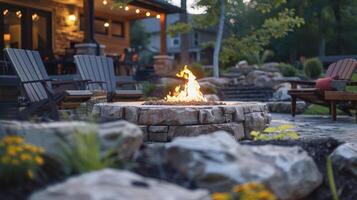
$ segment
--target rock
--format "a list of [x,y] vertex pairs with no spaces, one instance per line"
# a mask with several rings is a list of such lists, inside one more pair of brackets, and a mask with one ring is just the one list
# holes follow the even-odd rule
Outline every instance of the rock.
[[222,78],[210,77],[205,77],[207,78],[202,78],[198,80],[199,84],[201,82],[208,82],[212,84],[217,86],[218,87],[222,87],[230,82],[230,79],[226,78]]
[[199,83],[201,90],[207,90],[207,88],[215,90],[217,89],[217,85],[214,84],[210,82],[206,81],[199,81]]
[[79,200],[83,199],[88,200],[108,200],[110,199],[115,200],[164,200],[208,200],[210,199],[208,191],[202,190],[189,190],[167,182],[143,177],[137,174],[128,171],[108,169],[97,171],[71,178],[62,183],[51,186],[42,191],[37,192],[30,196],[30,200]]
[[211,107],[213,108],[205,109],[200,109],[199,112],[199,117],[198,115],[199,123],[202,124],[210,124],[221,123],[225,122],[225,118],[223,113],[223,109],[222,109],[219,107]]
[[184,136],[189,137],[193,137],[198,136],[204,134],[209,134],[216,131],[222,130],[227,132],[233,136],[236,140],[243,139],[245,135],[244,131],[244,127],[242,123],[238,123],[232,122],[231,123],[219,124],[196,125],[186,126],[170,126],[168,136],[169,136],[169,140],[171,140],[176,137],[180,137]]
[[337,148],[334,151],[331,155],[331,158],[334,165],[338,166],[339,170],[344,170],[342,169],[348,170],[351,172],[357,177],[357,142],[353,142],[355,143],[346,143],[341,145]]
[[220,98],[215,94],[204,94],[204,97],[209,101],[220,101]]
[[245,137],[247,138],[251,138],[250,134],[252,130],[253,131],[259,131],[263,130],[269,125],[270,119],[270,115],[265,113],[258,112],[254,112],[245,115],[245,128],[244,126],[245,132]]
[[[61,150],[58,144],[64,140],[70,141],[74,134],[83,133],[98,133],[101,142],[104,150],[114,147],[122,158],[130,158],[139,148],[143,141],[143,133],[139,127],[131,123],[124,121],[119,121],[104,123],[99,125],[91,123],[75,121],[71,122],[61,122],[39,123],[35,123],[15,121],[0,121],[0,131],[1,129],[0,137],[9,134],[14,134],[23,136],[28,142],[45,148],[47,154],[58,154]],[[118,146],[118,142],[120,142],[119,148]]]
[[219,131],[211,134],[203,135],[196,137],[180,137],[173,140],[173,142],[165,144],[166,152],[164,158],[166,162],[183,176],[188,178],[194,182],[198,187],[207,189],[212,192],[217,191],[228,191],[232,186],[249,182],[260,182],[264,184],[269,188],[277,195],[278,199],[299,199],[306,196],[321,184],[322,177],[312,158],[300,147],[282,147],[269,145],[261,146],[240,145],[236,142],[234,137],[223,131]]
[[278,88],[273,94],[272,100],[275,101],[289,101],[291,100],[291,96],[288,94],[288,90],[292,89],[291,88],[290,84],[289,83],[285,83],[283,84],[279,84]]
[[100,104],[95,104],[92,111],[92,114],[100,116],[102,120],[107,121],[105,120],[119,119],[123,119],[123,113],[124,108],[122,107],[114,107],[106,105],[106,103],[98,103]]
[[273,72],[267,72],[259,70],[253,70],[255,71],[251,71],[246,77],[245,81],[247,85],[251,85],[257,87],[272,87],[277,84],[280,82],[278,80],[282,78],[282,76],[280,73],[276,72],[272,73]]
[[279,63],[275,62],[270,62],[268,63],[264,63],[260,68],[260,70],[268,72],[280,72],[279,67],[278,69]]
[[[277,113],[291,113],[291,102],[268,102],[267,105],[269,109],[270,112]],[[305,111],[306,107],[306,103],[303,101],[297,101],[296,106],[296,113],[299,114],[303,113]]]
[[139,121],[138,119],[138,124],[143,125],[178,125],[197,124],[198,122],[198,111],[195,109],[188,107],[182,108],[165,107],[161,107],[163,108],[152,109],[142,108],[140,112]]
[[162,77],[158,79],[159,83],[166,85],[179,85],[183,83],[182,79],[169,77]]

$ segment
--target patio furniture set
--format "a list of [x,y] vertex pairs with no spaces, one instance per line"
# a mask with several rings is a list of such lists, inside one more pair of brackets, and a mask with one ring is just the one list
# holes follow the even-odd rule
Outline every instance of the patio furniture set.
[[[58,81],[50,79],[45,69],[45,67],[41,59],[39,52],[29,50],[6,48],[4,50],[12,64],[17,74],[20,79],[21,85],[24,90],[29,101],[29,103],[26,108],[19,112],[18,118],[25,119],[29,118],[33,114],[44,112],[48,112],[51,119],[59,119],[58,108],[69,109],[77,108],[81,103],[89,100],[95,91],[100,90],[104,90],[108,96],[108,101],[111,101],[117,98],[140,98],[143,93],[139,90],[116,90],[116,78],[114,74],[113,63],[112,59],[99,56],[92,56],[84,55],[75,57],[75,62],[79,70],[82,80]],[[75,84],[79,88],[75,90],[54,90],[55,87],[63,85],[71,85]],[[79,89],[83,84],[88,89]]]

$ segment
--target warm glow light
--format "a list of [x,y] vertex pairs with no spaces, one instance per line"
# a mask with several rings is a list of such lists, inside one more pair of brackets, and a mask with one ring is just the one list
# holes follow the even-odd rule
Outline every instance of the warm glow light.
[[128,5],[127,7],[126,5],[125,10],[128,11],[129,9]]
[[187,82],[183,87],[179,86],[176,87],[174,92],[171,96],[171,92],[170,94],[166,96],[165,100],[167,101],[176,102],[185,102],[198,101],[202,101],[206,102],[207,101],[200,90],[200,86],[196,79],[196,76],[189,70],[187,66],[185,66],[184,69],[179,72],[176,76],[187,80]]
[[4,16],[8,14],[9,11],[7,9],[3,11],[3,14]]
[[136,9],[136,13],[140,13],[140,9]]
[[106,0],[104,0],[102,1],[103,5],[107,5],[108,3],[108,1]]
[[107,22],[105,22],[104,24],[104,28],[105,26],[106,28],[110,26],[111,25]]
[[35,12],[32,16],[32,20],[34,21],[38,21],[39,17]]
[[3,38],[5,42],[7,42],[11,40],[11,35],[9,34],[4,34]]
[[76,15],[72,14],[68,16],[68,20],[71,22],[75,22],[77,18]]
[[20,18],[22,17],[22,12],[21,11],[17,11],[16,14],[17,17]]
[[161,15],[160,17],[160,14],[157,14],[156,17],[158,19],[160,19]]
[[152,14],[150,12],[146,12],[146,16],[148,17]]

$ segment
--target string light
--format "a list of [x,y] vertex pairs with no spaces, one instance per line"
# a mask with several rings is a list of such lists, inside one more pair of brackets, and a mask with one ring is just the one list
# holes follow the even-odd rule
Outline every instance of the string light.
[[162,18],[161,17],[160,14],[157,14],[156,17],[158,19]]
[[106,0],[104,0],[102,1],[103,5],[107,5],[108,3],[108,1]]
[[128,11],[129,9],[128,5],[127,7],[126,5],[125,10]]
[[136,9],[136,12],[137,14],[140,13],[140,9]]
[[108,28],[110,25],[108,22],[105,22],[104,25],[104,27]]
[[7,9],[3,11],[3,15],[6,16],[7,15],[9,11]]
[[32,20],[34,21],[38,21],[39,17],[35,12],[32,16]]
[[68,20],[71,22],[75,22],[76,20],[76,15],[72,14],[68,16]]
[[148,17],[152,15],[151,14],[150,12],[146,12],[146,16]]

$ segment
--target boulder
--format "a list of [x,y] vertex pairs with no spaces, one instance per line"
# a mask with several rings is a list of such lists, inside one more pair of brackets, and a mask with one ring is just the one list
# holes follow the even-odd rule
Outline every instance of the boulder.
[[279,67],[279,63],[275,62],[270,62],[268,63],[264,63],[260,68],[260,70],[268,72],[280,72],[279,68],[277,67]]
[[174,139],[173,142],[165,144],[165,162],[180,173],[184,177],[186,177],[195,183],[198,187],[207,189],[212,192],[221,191],[228,191],[233,185],[251,182],[260,182],[264,184],[274,192],[279,199],[299,199],[306,196],[320,185],[322,181],[322,176],[319,171],[312,158],[300,147],[284,147],[268,145],[260,146],[241,145],[236,142],[234,137],[224,131],[220,131],[211,134],[203,135],[196,137],[182,137]]
[[333,164],[337,166],[339,170],[347,170],[354,174],[357,178],[357,142],[349,142],[351,143],[346,143],[341,145],[337,148],[334,151],[331,155],[331,157]]
[[247,85],[252,85],[258,87],[272,87],[277,84],[279,83],[279,81],[282,77],[282,75],[278,72],[267,72],[259,70],[253,70],[255,71],[251,71],[246,77],[246,81]]
[[209,193],[204,190],[189,190],[167,182],[143,177],[137,174],[127,171],[122,170],[104,169],[104,170],[92,172],[71,178],[62,183],[48,187],[42,191],[37,192],[30,196],[30,200],[83,200],[110,200],[108,199],[117,200],[169,200],[209,200],[210,198]]
[[[291,113],[291,102],[277,101],[279,102],[268,102],[267,105],[268,107],[270,112],[275,113]],[[306,109],[307,106],[305,102],[303,101],[297,101],[296,106],[296,113],[299,114],[303,113]]]
[[215,94],[204,94],[204,97],[209,101],[220,101],[220,98]]
[[74,134],[81,133],[98,133],[98,135],[102,144],[103,150],[114,148],[118,151],[119,155],[123,158],[130,158],[139,148],[143,141],[143,134],[141,130],[137,125],[124,121],[117,121],[105,123],[99,125],[91,123],[77,121],[65,122],[36,123],[17,121],[0,121],[0,138],[6,135],[10,134],[23,136],[30,143],[43,147],[48,154],[57,154],[61,150],[58,144],[64,140],[71,140]]
[[208,82],[212,84],[217,86],[218,87],[222,87],[227,84],[230,83],[230,79],[226,78],[209,77],[204,77],[206,78],[202,78],[198,80],[199,84],[201,82]]
[[288,94],[288,90],[292,89],[291,88],[290,84],[288,83],[284,83],[282,84],[278,84],[280,85],[276,86],[277,89],[273,94],[272,100],[275,101],[289,101],[291,100],[291,96]]

